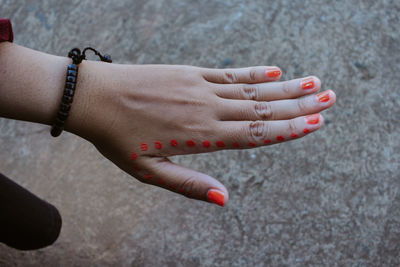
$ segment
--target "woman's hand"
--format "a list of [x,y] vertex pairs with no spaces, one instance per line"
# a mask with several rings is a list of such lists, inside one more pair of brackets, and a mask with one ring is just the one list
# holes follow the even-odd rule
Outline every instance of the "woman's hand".
[[102,154],[128,173],[142,182],[159,186],[194,199],[205,200],[222,206],[228,202],[228,191],[219,181],[207,175],[175,164],[168,160],[167,156],[197,153],[203,153],[225,149],[244,149],[269,145],[300,138],[319,129],[323,123],[323,117],[317,113],[330,107],[335,103],[336,97],[333,91],[327,91],[314,95],[321,87],[321,81],[314,76],[282,82],[277,82],[281,75],[280,68],[263,66],[239,69],[206,69],[187,66],[145,65],[141,66],[110,64],[86,61],[80,67],[76,94],[66,128],[92,142]]

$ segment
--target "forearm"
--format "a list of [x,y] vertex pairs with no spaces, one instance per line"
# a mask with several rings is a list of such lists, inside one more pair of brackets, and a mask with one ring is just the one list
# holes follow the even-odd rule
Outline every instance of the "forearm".
[[71,61],[67,58],[50,55],[19,46],[15,44],[7,42],[2,42],[0,46],[0,116],[8,118],[47,124],[51,124],[58,109],[64,85],[66,72],[66,66]]

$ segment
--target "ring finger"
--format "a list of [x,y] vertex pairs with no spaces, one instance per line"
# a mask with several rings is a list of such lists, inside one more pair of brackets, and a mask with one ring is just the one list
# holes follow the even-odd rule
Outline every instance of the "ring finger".
[[332,106],[336,100],[336,96],[334,92],[330,90],[328,90],[316,95],[313,95],[302,98],[285,100],[269,101],[271,102],[263,101],[250,101],[223,99],[217,112],[218,118],[222,121],[242,121],[271,120],[285,120],[310,114],[317,113]]

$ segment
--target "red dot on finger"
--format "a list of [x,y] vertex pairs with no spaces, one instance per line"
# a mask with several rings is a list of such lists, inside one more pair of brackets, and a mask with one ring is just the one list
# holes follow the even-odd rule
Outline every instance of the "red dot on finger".
[[131,160],[136,160],[138,156],[136,153],[132,153],[131,158],[133,159]]
[[305,134],[309,133],[311,131],[307,128],[306,127],[303,131]]
[[177,140],[173,139],[170,141],[171,146],[175,146],[174,147],[178,146],[178,144]]
[[217,141],[216,144],[217,147],[225,147],[225,143],[222,141]]
[[162,150],[162,145],[161,141],[156,141],[154,144],[156,149],[160,150],[161,148]]
[[253,142],[249,142],[249,144],[248,145],[252,147],[255,147],[256,145],[257,144]]
[[152,177],[152,175],[150,174],[146,174],[145,177],[147,179],[151,179]]
[[285,138],[282,136],[277,136],[277,140],[280,141],[285,141]]
[[234,142],[233,145],[235,148],[239,148],[240,146],[241,145],[237,142]]
[[192,140],[187,140],[186,142],[187,146],[192,147],[196,146],[195,145],[195,142]]
[[206,140],[202,142],[203,147],[208,148],[212,145],[211,144],[210,141]]
[[296,139],[294,138],[298,138],[298,135],[294,133],[292,133],[291,136],[291,138]]
[[141,145],[140,146],[142,151],[147,151],[148,149],[148,145],[145,143],[141,143]]
[[265,139],[264,142],[266,144],[268,144],[272,142],[270,139]]

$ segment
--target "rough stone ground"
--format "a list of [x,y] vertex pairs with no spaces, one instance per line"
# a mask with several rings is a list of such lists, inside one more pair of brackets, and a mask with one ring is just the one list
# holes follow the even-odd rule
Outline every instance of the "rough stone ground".
[[263,148],[178,157],[180,163],[219,178],[230,189],[231,202],[224,208],[190,200],[158,188],[142,184],[130,178],[102,156],[87,142],[67,132],[57,139],[50,138],[47,126],[0,119],[0,168],[2,172],[59,208],[64,219],[61,236],[54,246],[34,252],[20,252],[0,245],[0,265],[9,266],[322,266],[400,266],[400,1],[269,1],[261,0],[247,1],[231,0],[215,1],[195,0],[42,1],[0,0],[0,17],[10,17],[14,25],[16,43],[53,54],[64,55],[71,47],[93,45],[112,54],[116,63],[139,63],[186,64],[208,67],[238,67],[268,64],[282,66],[285,80],[312,74],[322,78],[323,88],[336,90],[338,100],[335,108],[323,113],[327,123],[322,130],[301,140]]

